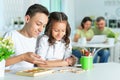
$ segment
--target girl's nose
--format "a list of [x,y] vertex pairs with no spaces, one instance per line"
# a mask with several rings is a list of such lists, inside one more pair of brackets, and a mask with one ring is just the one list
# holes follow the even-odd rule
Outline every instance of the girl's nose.
[[60,32],[58,33],[60,37],[63,33],[61,32]]

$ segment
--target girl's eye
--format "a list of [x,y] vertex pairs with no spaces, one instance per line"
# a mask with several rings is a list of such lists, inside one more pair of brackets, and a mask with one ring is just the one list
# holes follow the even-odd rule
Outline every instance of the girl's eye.
[[53,30],[56,32],[58,32],[58,30]]
[[62,32],[65,32],[65,30],[62,30]]

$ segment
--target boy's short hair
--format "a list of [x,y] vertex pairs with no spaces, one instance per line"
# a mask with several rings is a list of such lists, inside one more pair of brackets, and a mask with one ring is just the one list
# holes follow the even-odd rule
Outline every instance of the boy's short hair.
[[102,20],[105,20],[105,18],[101,16],[99,17],[97,17],[96,22],[98,22]]
[[49,13],[49,12],[46,7],[43,6],[39,4],[34,4],[30,6],[27,10],[26,14],[24,15],[30,15],[28,16],[32,17],[37,13],[43,13],[47,15],[48,17]]

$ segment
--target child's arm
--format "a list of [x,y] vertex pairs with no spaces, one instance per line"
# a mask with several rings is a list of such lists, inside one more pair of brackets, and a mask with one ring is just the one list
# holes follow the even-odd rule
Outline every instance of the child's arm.
[[37,64],[38,67],[56,67],[69,66],[68,62],[64,60],[52,60],[50,61],[46,61],[46,64],[45,65],[41,64]]
[[81,30],[77,29],[75,34],[73,38],[74,43],[75,42],[79,42],[77,41],[79,40],[81,36],[80,35],[80,31]]
[[46,62],[45,66],[44,64],[37,64],[38,67],[56,67],[69,66],[73,66],[76,62],[76,57],[72,55],[72,56],[64,60],[56,60],[46,61]]
[[36,48],[35,54],[36,52],[40,57],[41,55],[41,58],[45,60],[45,56],[47,55],[48,46],[49,48],[48,40],[43,34],[41,37],[40,35],[37,39]]
[[76,63],[77,59],[73,54],[72,56],[66,59],[65,61],[67,61],[70,67],[71,66],[72,66]]
[[32,52],[28,52],[20,55],[19,55],[6,59],[6,66],[12,65],[19,62],[24,61],[26,61],[34,64],[38,63],[41,64],[45,64],[45,61],[40,58],[41,57],[36,54]]

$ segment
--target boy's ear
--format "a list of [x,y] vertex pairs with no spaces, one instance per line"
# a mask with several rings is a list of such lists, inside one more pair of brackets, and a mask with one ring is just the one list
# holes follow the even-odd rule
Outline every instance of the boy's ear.
[[28,23],[30,19],[30,17],[31,16],[27,15],[25,17],[25,22]]

